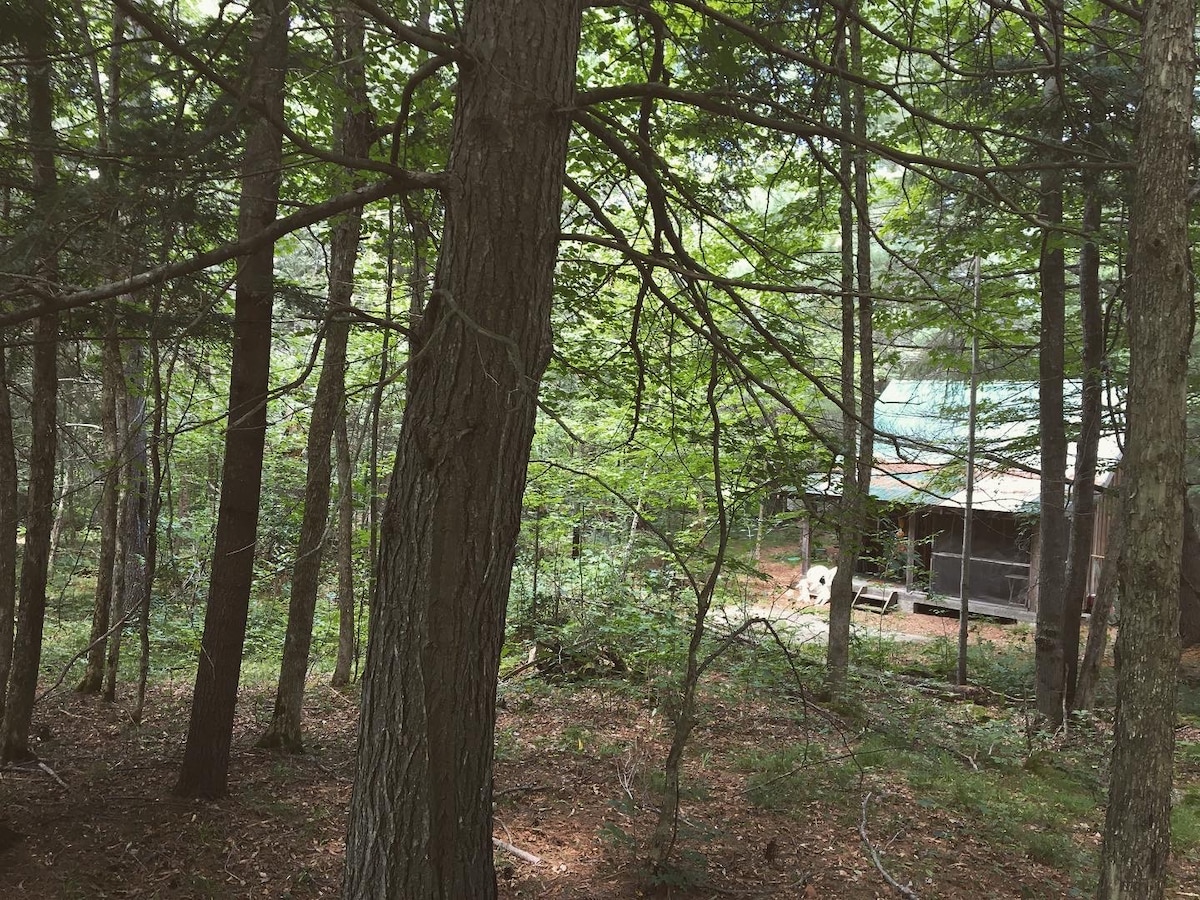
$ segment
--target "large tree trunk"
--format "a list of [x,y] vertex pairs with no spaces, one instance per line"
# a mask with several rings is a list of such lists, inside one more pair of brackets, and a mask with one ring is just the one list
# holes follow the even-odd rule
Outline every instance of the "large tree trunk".
[[1102,368],[1104,356],[1103,312],[1100,290],[1100,259],[1095,237],[1102,225],[1099,177],[1089,172],[1083,179],[1084,209],[1081,225],[1086,237],[1080,252],[1079,294],[1083,337],[1082,357],[1083,369],[1080,426],[1072,491],[1069,547],[1065,585],[1062,632],[1065,669],[1065,702],[1068,709],[1074,708],[1079,658],[1080,630],[1095,531],[1095,487],[1098,451],[1102,421]]
[[[272,720],[257,746],[293,753],[303,753],[302,710],[331,493],[331,443],[338,420],[344,418],[344,384],[350,322],[348,318],[354,284],[355,263],[359,246],[362,209],[355,208],[336,221],[331,239],[327,325],[324,356],[306,443],[307,469],[303,517],[293,576],[281,669]],[[341,131],[342,152],[349,157],[367,157],[372,123],[366,96],[363,56],[364,30],[362,12],[349,3],[342,9],[338,61],[347,91],[347,108]]]
[[18,520],[18,473],[15,449],[11,400],[7,380],[6,349],[0,345],[0,723],[3,719],[12,659],[16,602],[17,547]]
[[122,382],[120,350],[117,332],[115,309],[110,309],[108,330],[103,343],[100,423],[105,449],[101,502],[98,512],[100,519],[100,545],[91,631],[84,675],[75,689],[81,693],[98,694],[102,688],[114,590],[114,570],[117,553],[117,541],[121,476],[121,442],[118,434],[117,395]]
[[1063,197],[1062,143],[1064,110],[1061,62],[1063,15],[1061,0],[1047,0],[1046,5],[1046,72],[1043,94],[1047,121],[1045,132],[1047,167],[1042,171],[1038,217],[1043,226],[1040,260],[1041,315],[1039,349],[1039,413],[1041,486],[1040,502],[1037,628],[1035,644],[1037,711],[1055,727],[1064,718],[1064,661],[1063,626],[1067,535],[1065,505],[1065,483],[1067,458],[1063,390],[1065,359],[1065,259],[1062,243]]
[[1195,7],[1191,0],[1154,0],[1143,9],[1141,56],[1141,99],[1138,110],[1135,149],[1137,165],[1130,220],[1130,289],[1128,303],[1130,370],[1125,508],[1127,527],[1121,583],[1121,625],[1117,640],[1117,702],[1109,796],[1097,896],[1106,900],[1159,900],[1164,894],[1170,848],[1170,821],[1179,643],[1179,594],[1185,494],[1184,464],[1187,357],[1191,322],[1192,279],[1189,262],[1188,221],[1193,94],[1196,70],[1194,46]]
[[539,384],[551,351],[550,316],[561,198],[581,17],[581,0],[478,0],[467,7],[459,44],[469,62],[462,65],[451,148],[445,226],[434,290],[413,338],[410,389],[382,529],[379,577],[364,677],[357,773],[350,813],[345,898],[488,899],[496,896],[491,839],[492,756],[498,667]]
[[[18,614],[9,693],[0,730],[0,763],[31,758],[29,735],[40,663],[53,510],[55,496],[57,397],[58,390],[57,359],[59,322],[57,313],[45,313],[35,321],[32,385],[31,435],[25,541],[21,571]],[[47,285],[57,282],[56,235],[48,233],[56,184],[51,77],[48,43],[52,32],[46,0],[32,0],[29,6],[30,27],[26,41],[26,83],[29,106],[29,132],[33,170],[34,204],[39,215],[47,224],[35,273]]]
[[[211,580],[187,742],[176,794],[215,799],[227,793],[227,777],[234,716],[252,580],[264,448],[272,327],[273,285],[273,245],[269,244],[242,259],[236,281],[234,335],[229,394],[229,414]],[[265,119],[257,118],[247,133],[238,229],[240,239],[257,234],[275,219],[280,185],[281,136]],[[251,98],[282,120],[284,78],[287,55],[289,0],[256,0],[253,4],[257,71],[250,87]]]

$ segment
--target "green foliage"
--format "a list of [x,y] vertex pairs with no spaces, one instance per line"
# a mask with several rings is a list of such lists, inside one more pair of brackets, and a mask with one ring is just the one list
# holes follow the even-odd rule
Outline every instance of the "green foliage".
[[[968,646],[968,671],[971,682],[1010,697],[1032,696],[1034,680],[1032,646],[1001,646],[989,641],[977,639]],[[957,668],[957,644],[946,638],[938,638],[923,646],[917,664],[908,670],[946,680],[952,680]]]
[[515,761],[519,756],[519,745],[516,734],[512,728],[498,729],[495,736],[494,760],[498,762],[508,762]]
[[852,757],[843,759],[830,759],[822,745],[810,742],[791,746],[776,752],[757,752],[749,754],[738,761],[738,767],[749,773],[747,781],[747,792],[750,799],[757,804],[771,809],[796,809],[798,814],[803,806],[829,798],[847,798],[861,783],[861,770]]
[[1173,852],[1195,858],[1200,858],[1200,787],[1191,787],[1182,791],[1178,791],[1179,799],[1172,807],[1171,820],[1172,835],[1171,840]]

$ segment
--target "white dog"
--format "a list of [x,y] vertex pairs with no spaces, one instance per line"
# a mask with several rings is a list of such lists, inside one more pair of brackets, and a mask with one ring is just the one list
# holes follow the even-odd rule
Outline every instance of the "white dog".
[[799,594],[802,601],[812,600],[817,606],[827,605],[830,601],[832,582],[837,571],[837,567],[828,567],[821,565],[816,565],[809,568],[806,574],[795,583],[794,588]]

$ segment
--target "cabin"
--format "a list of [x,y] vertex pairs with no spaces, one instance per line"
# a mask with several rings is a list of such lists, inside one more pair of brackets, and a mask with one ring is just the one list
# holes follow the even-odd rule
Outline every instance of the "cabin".
[[[875,464],[869,492],[875,501],[876,527],[867,537],[855,574],[856,598],[910,611],[924,607],[961,609],[961,586],[966,498],[967,386],[966,382],[895,380],[886,385],[877,399]],[[1029,382],[993,382],[979,387],[968,599],[971,612],[1020,621],[1036,620],[1040,492],[1037,437],[1037,384]],[[1112,478],[1117,452],[1114,439],[1102,438],[1098,479],[1097,520],[1088,577],[1088,594],[1095,594],[1108,541],[1109,512],[1103,490]],[[809,492],[809,507],[836,501],[837,487]],[[1069,450],[1068,483],[1074,467],[1074,446]]]

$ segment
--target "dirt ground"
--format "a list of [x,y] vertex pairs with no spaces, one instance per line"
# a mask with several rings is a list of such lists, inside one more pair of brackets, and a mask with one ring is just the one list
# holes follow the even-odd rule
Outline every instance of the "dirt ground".
[[[337,894],[352,767],[354,700],[316,686],[308,710],[318,729],[308,755],[285,759],[252,749],[270,695],[256,695],[241,705],[229,798],[213,804],[171,798],[186,717],[186,691],[181,687],[156,691],[146,727],[132,729],[120,708],[62,694],[39,716],[39,750],[48,767],[5,771],[0,782],[4,817],[22,836],[0,855],[0,880],[9,898],[327,898]],[[524,696],[519,709],[502,712],[496,779],[496,836],[542,858],[537,866],[501,854],[499,868],[502,897],[613,900],[655,895],[682,897],[757,896],[870,900],[893,896],[862,848],[857,818],[813,800],[799,817],[749,805],[736,759],[754,747],[777,746],[800,739],[795,720],[758,703],[720,704],[693,742],[705,750],[690,761],[689,774],[705,791],[684,804],[685,846],[705,857],[706,888],[648,891],[634,846],[653,826],[655,802],[644,781],[665,756],[663,721],[655,709],[624,696],[584,689],[573,692],[567,711],[555,694]],[[888,848],[889,868],[924,897],[1061,897],[1070,886],[1067,876],[1027,860],[1000,858],[949,814],[921,808],[889,785],[874,785],[867,825]]]
[[[884,871],[922,898],[1059,898],[1078,895],[1071,874],[991,846],[966,820],[868,771],[848,805],[817,796],[781,810],[749,800],[746,757],[807,739],[793,707],[715,684],[705,694],[702,724],[692,738],[680,835],[684,865],[672,880],[650,887],[640,857],[655,817],[654,775],[665,757],[667,724],[645,691],[588,686],[550,687],[534,680],[505,692],[497,726],[495,802],[496,837],[540,858],[536,866],[501,852],[497,857],[501,897],[555,900],[628,900],[640,897],[706,898],[759,897],[873,900],[902,896],[885,882]],[[35,728],[42,765],[0,771],[0,818],[18,833],[0,836],[0,884],[7,900],[59,898],[305,898],[338,895],[357,715],[357,696],[313,684],[307,703],[308,754],[284,758],[252,747],[269,718],[272,690],[246,690],[238,707],[229,798],[215,803],[184,801],[170,796],[181,754],[191,683],[156,686],[142,727],[134,727],[123,708],[61,691],[39,705]],[[888,628],[949,637],[958,631],[955,617],[888,615]],[[1174,898],[1194,897],[1200,866],[1176,863]],[[1028,629],[986,624],[975,633],[993,640],[1030,640]],[[1072,838],[1094,848],[1099,835],[1089,826]],[[868,854],[863,832],[880,855],[878,867]],[[879,619],[872,613],[855,613],[864,623]]]

